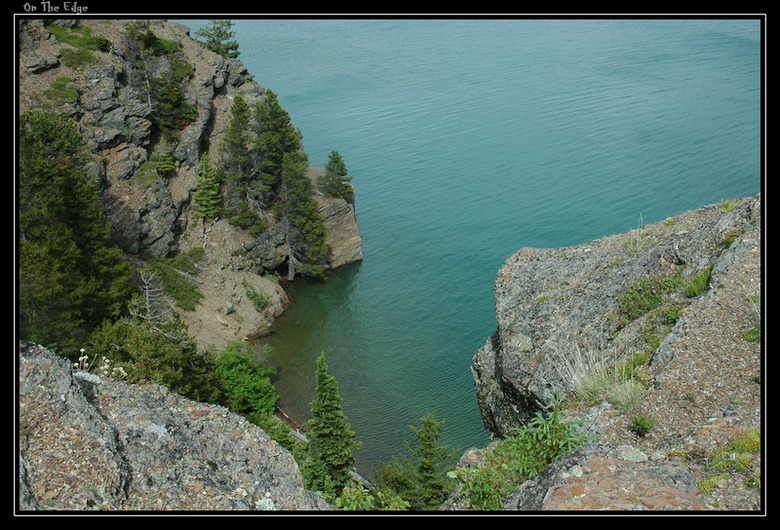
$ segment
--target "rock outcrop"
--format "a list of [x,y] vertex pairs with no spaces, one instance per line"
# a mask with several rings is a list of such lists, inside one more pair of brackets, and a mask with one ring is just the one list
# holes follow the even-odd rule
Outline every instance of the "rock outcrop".
[[291,454],[268,437],[264,431],[224,408],[188,400],[156,385],[138,386],[76,370],[63,358],[38,345],[24,342],[19,344],[19,511],[183,511],[190,512],[290,510],[303,511],[330,510],[329,506],[317,494],[305,489],[300,471]]
[[[94,157],[89,172],[101,197],[103,208],[111,224],[113,242],[130,256],[149,255],[168,258],[199,246],[205,250],[198,279],[205,292],[198,310],[181,314],[199,346],[222,348],[229,340],[249,338],[267,333],[276,317],[284,311],[288,299],[271,275],[285,261],[284,238],[268,214],[269,229],[254,237],[221,220],[206,225],[197,217],[192,198],[197,182],[197,169],[203,153],[213,162],[220,160],[219,148],[231,118],[231,105],[239,94],[251,106],[262,101],[267,89],[256,82],[241,61],[227,60],[190,38],[188,26],[162,20],[149,20],[149,29],[163,43],[175,43],[178,49],[173,56],[147,57],[142,72],[130,49],[133,45],[127,36],[129,20],[66,19],[45,21],[25,18],[19,22],[19,111],[43,107],[69,115],[76,121]],[[316,196],[328,230],[328,242],[333,250],[327,267],[334,268],[362,260],[361,243],[353,204],[345,199]],[[187,72],[181,83],[184,99],[195,117],[181,122],[181,130],[173,137],[165,137],[154,123],[154,109],[144,79],[171,76],[176,68]],[[54,27],[66,28],[72,38],[87,36],[106,40],[99,49],[78,50],[79,62],[73,60],[74,45],[57,39]],[[162,152],[170,153],[174,169],[168,172],[157,171],[155,159]],[[268,300],[261,310],[246,299],[247,284]]]
[[[498,329],[473,358],[472,367],[479,404],[486,426],[497,441],[509,435],[557,397],[567,399],[569,414],[580,421],[594,442],[562,458],[517,490],[504,507],[508,510],[761,510],[761,490],[746,486],[760,476],[761,454],[753,453],[744,472],[721,476],[717,487],[708,492],[696,486],[713,475],[708,465],[715,453],[746,432],[762,428],[762,345],[745,334],[759,328],[762,273],[761,197],[757,196],[706,206],[639,229],[568,248],[519,250],[499,270],[495,292]],[[585,397],[578,393],[589,375],[626,366],[639,352],[643,357],[636,379],[642,382],[634,403],[621,402],[617,394]],[[660,303],[625,319],[629,293],[641,285]],[[685,292],[684,285],[706,270],[711,273],[703,291]],[[632,421],[639,416],[654,421],[646,432],[634,430]],[[661,292],[667,284],[644,280],[675,278],[672,290]],[[461,464],[479,461],[478,451]],[[459,506],[456,495],[447,506]]]

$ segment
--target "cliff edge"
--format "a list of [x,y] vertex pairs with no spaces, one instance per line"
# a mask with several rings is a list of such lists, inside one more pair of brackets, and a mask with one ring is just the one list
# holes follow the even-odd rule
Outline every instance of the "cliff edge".
[[[262,101],[267,93],[240,61],[226,59],[191,38],[188,26],[164,20],[145,21],[160,53],[140,52],[128,33],[137,21],[86,19],[20,19],[18,30],[18,99],[20,113],[33,108],[66,114],[75,121],[93,156],[88,171],[111,225],[112,243],[120,247],[130,260],[140,263],[149,257],[172,258],[193,249],[203,249],[197,277],[193,279],[204,298],[196,310],[178,312],[201,349],[220,349],[233,340],[256,337],[269,332],[275,319],[285,310],[289,300],[274,274],[285,262],[284,236],[270,211],[263,212],[268,228],[254,236],[222,219],[207,223],[198,217],[193,194],[197,188],[199,163],[205,154],[213,164],[220,160],[220,147],[231,119],[231,104],[240,95],[250,106]],[[326,270],[363,260],[353,197],[329,197],[315,190],[315,197],[329,234],[326,241],[332,250]],[[166,134],[159,123],[167,101],[152,102],[149,85],[175,79],[178,112],[173,134]],[[266,303],[259,309],[250,298],[249,292],[260,294]]]
[[[761,288],[762,274],[761,196],[756,196],[710,205],[625,233],[566,248],[523,248],[507,260],[497,275],[495,298],[498,329],[473,358],[472,367],[478,401],[487,428],[497,440],[509,435],[557,398],[565,399],[571,415],[579,419],[593,438],[593,444],[567,455],[517,491],[504,507],[509,510],[761,510],[760,453],[751,453],[740,472],[713,474],[712,463],[716,455],[744,433],[761,431],[763,412]],[[480,460],[477,453],[464,457],[463,466]],[[699,486],[715,477],[715,488]],[[611,382],[598,389],[598,376]]]

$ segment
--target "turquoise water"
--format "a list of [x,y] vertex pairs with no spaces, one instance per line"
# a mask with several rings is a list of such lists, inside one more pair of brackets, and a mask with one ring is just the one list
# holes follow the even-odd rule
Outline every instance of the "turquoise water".
[[[760,192],[761,45],[759,20],[299,20],[236,20],[235,25],[242,61],[260,84],[273,89],[301,132],[312,165],[324,165],[330,150],[340,151],[354,180],[365,261],[336,272],[326,284],[297,281],[288,287],[294,303],[270,339],[283,409],[303,422],[313,396],[315,359],[322,351],[340,386],[344,410],[363,447],[356,454],[363,473],[403,452],[403,440],[413,441],[411,429],[428,410],[446,422],[442,441],[459,450],[488,443],[474,395],[470,360],[495,329],[493,286],[498,267],[522,246],[553,247],[577,244],[637,227],[703,205]],[[194,30],[206,21],[186,21]]]

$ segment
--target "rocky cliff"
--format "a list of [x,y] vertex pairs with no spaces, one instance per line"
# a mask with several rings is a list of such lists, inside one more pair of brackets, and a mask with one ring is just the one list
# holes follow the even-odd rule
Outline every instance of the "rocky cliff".
[[[146,57],[142,73],[128,48],[128,20],[69,19],[44,21],[25,18],[19,22],[19,111],[44,107],[67,114],[75,120],[93,155],[90,172],[112,227],[113,241],[133,259],[143,255],[170,257],[198,246],[205,250],[197,280],[204,296],[202,304],[194,311],[180,312],[200,346],[220,348],[231,340],[265,334],[286,305],[287,298],[281,286],[268,276],[285,261],[284,239],[268,214],[269,228],[258,236],[252,236],[221,220],[205,224],[196,216],[192,196],[196,187],[198,166],[203,153],[212,161],[219,161],[219,147],[230,120],[232,101],[240,94],[250,105],[262,100],[267,89],[256,82],[241,62],[212,53],[190,37],[188,27],[167,21],[149,20],[149,28],[163,46],[174,45],[176,52]],[[328,242],[333,250],[328,268],[338,267],[363,259],[353,200],[316,195],[328,230]],[[158,127],[143,79],[177,79],[182,93],[181,106],[188,111],[175,136],[164,135]],[[159,171],[154,158],[169,151],[173,167],[170,171]],[[249,288],[269,300],[259,311],[246,294]]]
[[328,505],[316,494],[305,489],[300,471],[291,454],[272,440],[259,428],[224,408],[191,401],[155,385],[133,385],[73,369],[67,360],[35,344],[20,342],[18,353],[19,365],[19,412],[18,511],[214,511],[329,510]]
[[[762,349],[755,335],[759,325],[762,262],[761,199],[757,196],[707,206],[631,231],[569,248],[523,248],[509,258],[498,273],[495,291],[497,330],[473,359],[472,367],[479,405],[487,428],[498,440],[520,427],[556,397],[565,399],[573,415],[581,418],[595,443],[564,458],[517,492],[505,507],[512,510],[760,509],[760,490],[744,486],[760,468],[760,454],[754,454],[744,474],[724,475],[710,494],[704,494],[696,484],[713,475],[706,465],[717,451],[744,432],[762,427]],[[632,387],[604,386],[602,394],[592,394],[597,377],[632,369]],[[632,423],[639,416],[655,422],[647,432],[636,432]],[[622,389],[633,390],[634,403],[616,392]],[[469,454],[462,465],[479,462],[479,455]]]

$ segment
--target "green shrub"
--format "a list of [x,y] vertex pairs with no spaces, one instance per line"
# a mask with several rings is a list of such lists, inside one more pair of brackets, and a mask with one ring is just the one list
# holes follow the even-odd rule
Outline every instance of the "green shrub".
[[462,468],[451,474],[462,481],[461,493],[467,501],[470,510],[500,510],[505,499],[518,486],[536,475],[554,460],[584,444],[589,438],[581,432],[579,422],[567,418],[560,401],[556,400],[545,409],[545,413],[537,413],[525,428],[516,430],[498,446],[486,454],[487,464],[476,468]]
[[89,64],[93,64],[97,62],[97,58],[91,51],[84,49],[79,49],[63,48],[61,51],[61,60],[63,65],[72,68],[77,69]]
[[674,275],[659,275],[638,280],[629,285],[628,289],[619,297],[618,303],[622,316],[630,322],[659,307],[664,302],[664,295],[673,291],[683,284],[678,273]]
[[744,332],[743,337],[747,342],[755,343],[761,341],[761,330],[757,327],[753,327]]
[[173,40],[162,38],[156,35],[148,26],[145,31],[140,34],[142,45],[153,54],[158,57],[176,53],[179,49],[179,43]]
[[721,243],[725,248],[729,248],[740,234],[740,231],[737,229],[729,229],[724,235]]
[[633,418],[631,424],[631,430],[635,433],[640,436],[644,436],[653,428],[655,424],[655,420],[652,416],[646,415],[641,415]]
[[710,460],[708,466],[712,475],[698,484],[701,491],[706,494],[710,493],[715,484],[730,477],[730,473],[742,474],[745,485],[752,488],[760,488],[760,470],[751,473],[755,466],[754,459],[760,455],[761,449],[761,433],[759,428],[754,428],[746,431],[726,445],[709,454]]
[[262,312],[265,307],[270,299],[269,297],[265,295],[254,290],[252,286],[246,283],[244,284],[246,291],[246,293],[249,298],[258,312]]
[[79,92],[72,78],[67,76],[58,76],[51,84],[51,88],[44,92],[45,96],[53,102],[57,104],[72,103],[76,102],[79,97]]
[[108,52],[112,47],[112,43],[106,38],[102,36],[93,34],[91,28],[83,26],[69,29],[53,23],[46,26],[49,31],[56,37],[59,42],[72,46],[74,48],[63,48],[60,50],[62,63],[66,66],[74,68],[79,68],[85,65],[97,62],[97,57],[91,52],[96,51]]
[[727,480],[730,476],[726,473],[710,477],[709,477],[698,482],[697,484],[701,492],[706,495],[709,495],[718,483],[723,480]]
[[703,293],[708,288],[711,272],[711,267],[708,267],[701,272],[694,275],[686,286],[685,289],[685,293],[688,298],[693,298]]
[[223,349],[218,356],[216,372],[225,384],[227,396],[225,403],[229,409],[246,417],[251,421],[256,422],[258,418],[268,416],[274,413],[279,396],[271,382],[271,377],[275,372],[274,367],[256,363],[257,352],[253,350],[251,345],[241,342],[233,342]]
[[167,178],[171,176],[175,173],[176,169],[172,154],[166,146],[163,146],[162,150],[153,155],[152,160],[156,171],[158,175],[164,178]]
[[78,49],[107,52],[111,50],[112,44],[110,40],[101,35],[94,35],[91,28],[84,26],[69,29],[53,23],[45,26],[56,37],[58,41],[72,46]]
[[662,316],[662,321],[664,324],[673,325],[682,315],[683,311],[681,307],[672,305],[664,308]]

